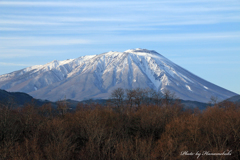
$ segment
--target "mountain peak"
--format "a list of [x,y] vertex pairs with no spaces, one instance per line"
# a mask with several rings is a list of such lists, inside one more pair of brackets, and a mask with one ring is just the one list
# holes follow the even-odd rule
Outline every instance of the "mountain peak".
[[140,48],[135,48],[137,49],[130,49],[123,52],[128,53],[140,54],[144,53],[156,55],[161,55],[159,53],[153,50],[144,49]]
[[115,51],[111,51],[100,54],[103,55],[108,55],[112,56],[110,55],[125,54],[129,54],[129,53],[137,55],[146,56],[152,55],[163,56],[161,55],[157,52],[153,50],[144,49],[138,48],[135,49],[129,49],[123,52]]

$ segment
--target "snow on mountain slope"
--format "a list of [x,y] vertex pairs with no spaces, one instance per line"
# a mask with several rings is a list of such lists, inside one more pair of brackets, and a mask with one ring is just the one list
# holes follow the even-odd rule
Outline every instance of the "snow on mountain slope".
[[177,65],[172,62],[158,53],[157,52],[139,48],[125,51],[126,52],[109,52],[98,55],[80,57],[76,59],[71,59],[63,61],[53,61],[44,65],[34,66],[0,76],[0,88],[9,91],[16,91],[25,92],[36,98],[56,101],[64,98],[76,100],[80,100],[94,98],[108,98],[112,90],[119,87],[127,89],[135,88],[139,87],[144,88],[150,88],[162,91],[165,89],[175,92],[178,97],[185,100],[194,100],[204,102],[208,102],[211,96],[216,96],[220,100],[228,98],[236,94],[206,81],[198,77]]

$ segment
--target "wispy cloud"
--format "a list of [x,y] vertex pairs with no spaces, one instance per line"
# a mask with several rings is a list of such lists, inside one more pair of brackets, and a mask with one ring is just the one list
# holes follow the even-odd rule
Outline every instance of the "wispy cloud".
[[78,38],[74,38],[64,37],[66,38],[60,37],[62,38],[54,37],[0,37],[0,47],[13,47],[38,46],[52,46],[65,45],[69,45],[86,44],[90,44],[91,42],[91,41],[83,39]]
[[133,18],[129,19],[129,18],[127,19],[123,17],[109,17],[111,16],[103,17],[86,17],[60,16],[23,16],[16,15],[12,16],[2,16],[2,21],[1,19],[0,24],[4,24],[4,25],[8,24],[25,25],[63,25],[80,22],[134,22],[134,20]]
[[[126,35],[128,36],[120,35],[116,35],[108,36],[110,35],[103,36],[99,39],[95,39],[94,35],[90,36],[88,36],[88,41],[87,39],[83,39],[67,37],[63,38],[63,37],[27,37],[0,37],[0,47],[5,48],[5,49],[0,52],[4,53],[2,52],[7,53],[8,51],[12,53],[17,51],[10,49],[13,48],[23,47],[40,46],[63,46],[72,45],[95,44],[109,44],[109,45],[118,43],[119,44],[129,42],[163,42],[165,43],[170,42],[174,43],[175,42],[192,41],[190,42],[197,41],[213,41],[211,40],[219,41],[223,40],[240,41],[240,32],[211,32],[207,33],[195,33],[167,34],[163,34],[143,35],[145,36],[139,35]],[[3,57],[3,55],[0,56],[1,57]],[[6,54],[5,57],[7,56]]]
[[183,58],[173,58],[172,60],[176,62],[180,62],[184,64],[210,64],[214,65],[216,64],[220,64],[224,65],[224,64],[228,65],[233,64],[231,65],[238,64],[240,63],[240,60],[236,59],[235,60],[231,60],[227,59],[228,60],[221,60],[224,58],[214,57],[211,58],[207,57],[185,57]]
[[[15,27],[17,28],[5,27],[0,27],[0,31],[22,31],[26,30],[26,29]],[[1,22],[0,21],[0,23],[1,23]]]
[[[15,25],[24,26],[40,26],[70,25],[68,26],[75,25],[80,26],[84,25],[90,28],[94,25],[96,30],[102,26],[109,27],[118,30],[133,30],[143,26],[144,28],[155,26],[159,27],[164,26],[175,26],[192,25],[213,24],[231,22],[240,22],[240,1],[239,3],[235,0],[231,0],[227,2],[223,0],[197,0],[193,1],[183,0],[175,0],[171,1],[110,1],[92,1],[88,2],[58,1],[59,2],[49,1],[45,2],[41,1],[0,1],[0,7],[10,7],[10,9],[4,11],[5,14],[1,16],[0,25],[11,28]],[[57,9],[49,13],[47,8],[47,15],[39,9],[30,9],[26,11],[24,8],[17,10],[18,12],[14,11],[11,7],[26,7],[24,6],[35,7],[64,7],[64,10]],[[36,16],[34,13],[40,10],[41,16]],[[121,27],[116,26],[115,23],[120,23],[124,25]],[[76,7],[72,13],[68,12]],[[53,12],[59,13],[60,10],[61,14],[57,14]],[[71,9],[66,9],[67,6]],[[22,13],[23,10],[26,13]]]
[[5,46],[6,47],[1,47],[0,50],[1,50],[0,54],[0,58],[4,59],[19,58],[23,58],[38,57],[42,57],[51,55],[55,55],[64,54],[65,52],[53,50],[48,50],[50,49],[46,50],[26,49],[12,49],[15,47],[11,47]]
[[32,66],[32,64],[28,64],[14,63],[0,62],[0,65],[3,66],[24,66],[24,67],[28,66]]
[[34,1],[2,1],[1,0],[0,5],[7,6],[29,6],[34,7],[32,6],[40,7],[44,6],[45,7],[54,7],[58,6],[63,7],[67,7],[80,6],[84,7],[89,6],[87,7],[91,6],[95,6],[93,7],[97,6],[97,4],[86,2],[69,2],[71,1],[67,2],[55,2],[51,1],[47,2],[46,1],[44,2],[38,1],[32,2]]
[[[235,0],[230,0],[226,2],[225,0],[198,0],[190,1],[178,0],[176,1],[91,1],[87,2],[65,1],[44,1],[46,2],[40,1],[1,1],[0,6],[13,7],[66,7],[77,8],[81,7],[83,9],[94,8],[98,11],[103,10],[101,11],[107,12],[109,11],[120,12],[138,11],[153,12],[178,13],[190,13],[188,12],[197,13],[227,11],[239,11],[240,7],[240,2]],[[94,10],[89,10],[89,12],[94,12]]]
[[56,2],[52,1],[44,1],[46,2],[38,1],[34,1],[36,2],[30,1],[2,1],[1,0],[0,5],[5,6],[23,6],[40,7],[95,7],[95,8],[112,6],[127,5],[145,4],[147,4],[147,2],[136,1],[130,2],[132,1],[97,1],[81,2],[67,1],[69,2],[60,1]]
[[[126,1],[122,0],[124,1],[90,1],[86,2],[68,1],[44,1],[2,1],[1,0],[0,5],[11,6],[44,6],[49,7],[58,6],[62,6],[66,7],[71,6],[79,6],[88,7],[92,6],[95,7],[99,7],[113,5],[136,5],[155,4],[170,4],[195,3],[209,3],[213,2],[218,3],[226,3],[226,1],[224,0],[193,0],[195,1],[189,0],[175,0],[169,1],[165,0],[161,1],[140,1],[142,0],[134,1]],[[228,3],[236,3],[239,1],[233,0],[229,0]]]
[[28,20],[19,20],[18,21],[17,16],[15,20],[1,20],[0,23],[1,24],[6,26],[7,24],[16,25],[25,25],[23,26],[30,25],[63,25],[63,23],[57,23],[44,21]]
[[[180,33],[172,34],[162,34],[144,35],[145,36],[137,35],[129,35],[125,37],[126,36],[115,36],[114,39],[111,35],[111,37],[106,37],[104,38],[107,42],[110,39],[112,43],[120,43],[121,41],[128,42],[170,42],[175,43],[173,42],[192,41],[210,41],[214,40],[218,41],[223,40],[239,40],[240,42],[240,32],[218,32],[220,33],[214,32],[211,32],[207,33],[184,33],[178,34]],[[99,41],[99,43],[107,43],[103,41]]]

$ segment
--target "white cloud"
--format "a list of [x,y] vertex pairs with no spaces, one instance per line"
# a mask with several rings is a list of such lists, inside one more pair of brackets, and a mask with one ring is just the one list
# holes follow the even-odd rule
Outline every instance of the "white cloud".
[[[0,27],[0,31],[23,31],[27,29],[25,29],[16,27],[16,28],[11,27],[13,28],[9,27]],[[0,23],[1,23],[1,22],[0,21]]]
[[28,20],[19,20],[16,15],[16,19],[10,20],[3,20],[3,18],[0,22],[0,24],[5,25],[9,24],[14,25],[60,25],[63,23],[57,23],[44,21]]
[[13,1],[2,1],[1,0],[0,5],[7,6],[29,6],[34,7],[32,6],[40,7],[44,6],[45,7],[54,7],[59,6],[63,7],[76,6],[83,6],[81,7],[87,6],[91,6],[90,4],[92,3],[85,3],[87,2],[83,3],[69,2],[41,2],[34,1],[36,2],[28,1],[17,1],[19,2]]
[[0,37],[0,47],[14,47],[39,46],[49,46],[66,45],[70,45],[85,44],[89,44],[92,43],[88,40],[76,38],[72,38],[66,37],[67,38],[62,37],[56,38],[58,37]]
[[57,2],[51,1],[46,2],[48,1],[43,2],[37,1],[34,2],[30,1],[17,1],[19,2],[13,1],[2,1],[1,0],[0,5],[5,6],[23,6],[40,7],[94,7],[96,8],[103,7],[105,8],[111,6],[128,5],[143,4],[147,4],[147,2],[141,2],[137,1],[133,2],[127,1],[100,1],[82,2],[76,2],[70,1],[66,2],[60,1]]
[[177,62],[181,62],[183,64],[214,64],[212,65],[216,64],[220,64],[225,65],[223,64],[230,65],[234,65],[232,64],[238,65],[240,64],[240,60],[218,60],[220,59],[216,60],[216,59],[220,57],[215,57],[211,58],[207,57],[185,57],[183,58],[173,58],[170,60]]
[[63,25],[68,23],[66,22],[71,22],[69,23],[76,22],[132,22],[134,21],[133,17],[132,19],[128,19],[121,17],[108,17],[110,16],[104,17],[86,17],[68,16],[23,16],[15,15],[13,16],[2,16],[2,21],[1,19],[0,24],[8,24],[27,25]]
[[[236,0],[230,0],[226,2],[225,0],[199,0],[189,1],[185,0],[169,1],[156,1],[153,0],[149,1],[96,1],[86,2],[60,1],[56,2],[52,1],[47,1],[43,2],[39,1],[31,2],[33,1],[0,1],[0,7],[3,6],[12,7],[10,6],[17,7],[65,7],[63,8],[69,7],[73,8],[73,7],[77,8],[82,7],[82,9],[94,8],[98,11],[100,10],[105,12],[112,11],[114,13],[121,12],[125,12],[129,13],[129,11],[143,11],[146,13],[153,12],[157,12],[162,13],[160,12],[171,13],[203,13],[210,12],[233,11],[239,11],[240,7],[240,2]],[[94,12],[94,10],[90,10],[87,12]]]
[[[37,14],[31,14],[40,11],[38,10],[31,9],[26,12],[24,8],[18,10],[19,12],[14,11],[10,8],[9,11],[4,11],[5,15],[1,16],[0,24],[10,28],[14,25],[26,26],[27,25],[36,25],[34,26],[43,25],[49,26],[60,25],[85,25],[90,27],[95,26],[95,28],[99,27],[99,23],[107,27],[108,24],[111,28],[118,28],[111,23],[114,22],[123,24],[125,29],[133,30],[134,28],[128,27],[132,25],[148,27],[149,26],[171,26],[190,25],[213,24],[231,22],[240,22],[240,17],[238,13],[240,13],[240,3],[235,0],[231,0],[227,2],[223,0],[196,0],[192,1],[184,0],[174,0],[172,1],[99,1],[86,2],[60,1],[56,2],[52,1],[42,2],[38,1],[34,2],[28,1],[0,1],[0,7],[20,7],[28,6],[43,7],[64,7],[64,10],[53,10],[52,13],[47,13],[47,14],[40,12],[36,15],[44,15],[42,16],[34,16]],[[66,7],[84,7],[82,8],[77,8],[70,14],[71,8],[66,9]],[[85,9],[85,13],[81,11]],[[55,14],[60,11],[60,14]],[[95,24],[90,23],[95,21]],[[88,7],[94,7],[89,9]],[[122,29],[118,27],[120,31]],[[20,13],[24,11],[25,13]]]
[[23,57],[26,58],[33,57],[37,56],[37,57],[41,56],[45,56],[57,54],[62,54],[62,52],[61,51],[47,50],[39,50],[23,49],[13,49],[13,47],[9,48],[11,47],[1,47],[0,50],[1,50],[0,54],[0,58],[4,59],[19,58]]
[[141,1],[137,0],[139,1],[90,1],[86,2],[70,1],[56,1],[34,1],[36,2],[30,1],[2,1],[1,0],[0,5],[9,6],[39,6],[54,7],[58,6],[69,7],[79,6],[84,7],[97,7],[110,6],[129,5],[137,5],[156,4],[178,4],[191,3],[189,4],[196,3],[225,3],[227,4],[232,3],[239,3],[238,1],[234,0],[228,0],[227,3],[226,2],[225,0],[193,0],[195,1],[189,0],[174,0],[170,1],[166,0],[160,1]]
[[1,62],[0,61],[0,65],[3,66],[26,66],[24,67],[29,66],[33,66],[30,64],[25,64],[15,63]]
[[[109,42],[107,43],[112,43],[131,42],[172,42],[193,41],[212,41],[229,40],[240,40],[240,32],[222,32],[216,33],[211,32],[209,33],[186,33],[166,34],[138,35],[134,35],[120,36],[122,35],[114,36],[108,36],[104,37],[101,41],[97,42],[103,44]],[[104,38],[105,40],[105,41],[103,40]]]

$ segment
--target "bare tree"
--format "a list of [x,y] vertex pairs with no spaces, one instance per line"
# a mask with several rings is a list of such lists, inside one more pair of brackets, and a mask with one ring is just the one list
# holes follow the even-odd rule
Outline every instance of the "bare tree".
[[136,92],[137,91],[133,90],[126,89],[126,95],[128,106],[129,104],[132,109],[135,100],[135,96]]
[[49,104],[43,104],[40,108],[39,106],[38,111],[39,115],[49,117],[51,117],[52,119],[53,115],[53,109],[51,103],[47,103]]
[[69,108],[66,100],[61,100],[57,102],[57,108],[62,116],[63,115],[67,112],[67,111]]
[[218,97],[214,96],[211,96],[210,99],[210,103],[209,101],[210,104],[215,106],[218,102]]
[[118,108],[123,106],[124,96],[124,90],[122,88],[118,88],[114,90],[113,91],[111,94],[112,103],[118,107]]
[[163,105],[168,106],[171,104],[173,104],[175,99],[177,99],[177,98],[174,92],[172,92],[166,89],[164,89],[163,93],[163,97],[162,102],[163,100]]
[[149,93],[150,101],[159,107],[160,106],[162,102],[163,94],[159,91],[151,90]]
[[153,103],[152,102],[152,98],[153,100],[152,95],[153,94],[151,94],[153,90],[148,88],[144,89],[142,89],[143,93],[142,94],[142,100],[141,104],[143,104],[149,106],[149,104]]
[[150,90],[149,89],[135,88],[137,89],[128,90],[127,88],[126,92],[126,96],[127,102],[130,107],[134,107],[132,106],[135,105],[138,107],[141,107],[142,104],[149,104],[150,102],[150,100],[149,100],[151,96],[149,93],[150,93]]
[[134,103],[138,106],[136,107],[140,107],[141,101],[142,103],[143,95],[142,97],[143,93],[143,90],[139,88],[133,90],[134,94],[133,96],[134,98]]

